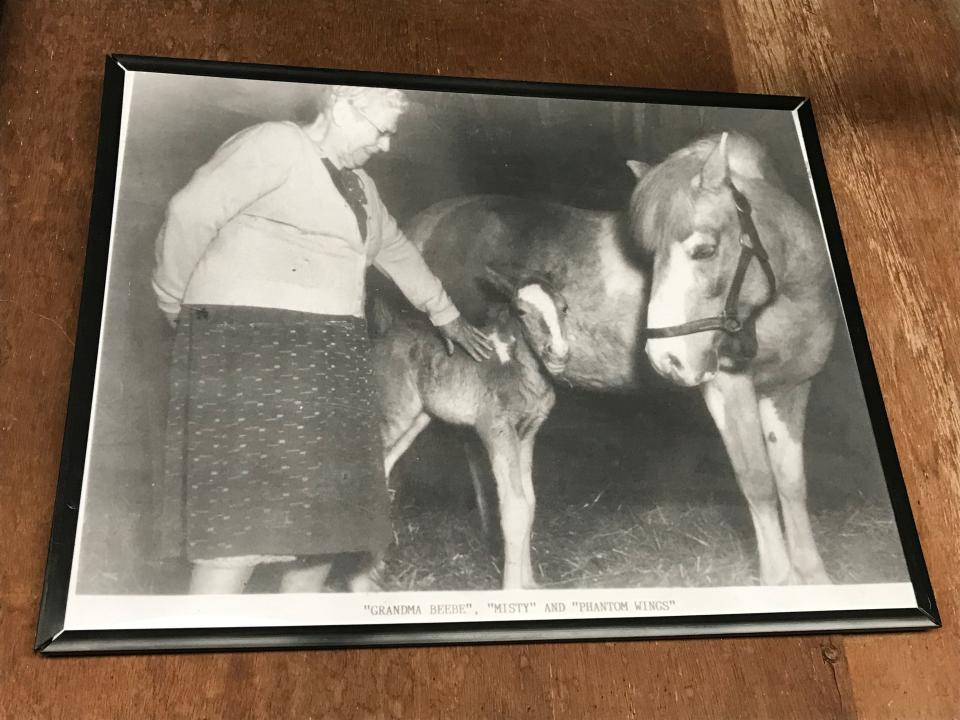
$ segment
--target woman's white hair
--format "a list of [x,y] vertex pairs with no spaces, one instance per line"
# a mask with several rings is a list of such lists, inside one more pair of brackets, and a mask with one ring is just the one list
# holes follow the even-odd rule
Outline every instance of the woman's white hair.
[[362,110],[374,108],[392,109],[399,113],[405,112],[410,103],[404,93],[398,89],[390,88],[369,87],[346,85],[336,85],[331,87],[327,108],[332,107],[337,100],[344,99],[350,102]]

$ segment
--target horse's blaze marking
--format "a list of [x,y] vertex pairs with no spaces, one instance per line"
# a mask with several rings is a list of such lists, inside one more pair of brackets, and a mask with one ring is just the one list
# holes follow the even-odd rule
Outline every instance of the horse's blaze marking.
[[[666,262],[660,272],[661,280],[650,299],[648,307],[648,325],[655,327],[681,324],[690,320],[687,305],[689,282],[689,263],[684,246],[698,234],[694,233],[683,241],[675,243],[669,248]],[[659,343],[664,340],[673,341],[664,345],[679,345],[685,342],[690,336],[682,336],[677,338],[655,339]]]
[[560,356],[565,356],[568,351],[566,341],[561,330],[556,305],[544,289],[539,284],[532,284],[522,287],[517,294],[518,298],[536,308],[546,324],[549,331],[551,340],[550,344],[554,353]]

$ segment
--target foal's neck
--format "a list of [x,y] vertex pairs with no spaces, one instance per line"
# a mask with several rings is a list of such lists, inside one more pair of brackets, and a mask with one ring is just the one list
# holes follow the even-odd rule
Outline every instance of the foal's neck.
[[510,355],[510,361],[516,362],[529,367],[538,367],[539,359],[527,342],[522,321],[518,318],[506,307],[501,307],[488,321],[483,328],[495,345],[495,351],[498,342],[505,343]]

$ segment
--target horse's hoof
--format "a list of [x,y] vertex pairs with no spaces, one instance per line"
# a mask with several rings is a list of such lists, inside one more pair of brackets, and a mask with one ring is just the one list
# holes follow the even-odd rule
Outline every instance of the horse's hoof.
[[792,567],[787,573],[777,576],[768,575],[761,577],[761,584],[768,586],[788,586],[804,584],[803,581]]
[[795,572],[799,578],[799,582],[808,585],[833,585],[833,581],[822,567],[809,572],[805,572],[797,570]]
[[522,585],[522,589],[529,590],[538,590],[543,588],[536,580],[530,579],[524,581]]

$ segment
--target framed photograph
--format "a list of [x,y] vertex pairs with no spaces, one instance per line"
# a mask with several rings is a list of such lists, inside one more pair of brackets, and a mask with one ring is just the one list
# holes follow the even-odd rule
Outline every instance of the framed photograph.
[[460,79],[114,56],[106,61],[97,167],[71,389],[36,648],[50,654],[560,640],[917,629],[940,624],[867,341],[809,103],[802,98]]

